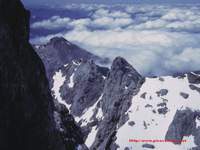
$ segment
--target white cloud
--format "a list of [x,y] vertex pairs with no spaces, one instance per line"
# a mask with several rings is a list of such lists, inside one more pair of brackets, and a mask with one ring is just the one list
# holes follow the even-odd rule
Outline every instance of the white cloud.
[[[164,12],[157,8],[155,11],[157,11],[157,15],[159,14],[162,16],[155,19],[147,18],[146,19],[144,22],[137,25],[134,25],[133,28],[142,30],[146,29],[151,30],[159,29],[164,30],[169,30],[187,32],[200,32],[200,11],[195,9],[185,8],[180,7],[182,8],[177,7],[179,8],[172,8],[174,9],[169,8],[165,8],[165,10]],[[151,11],[155,12],[152,10],[151,10]]]
[[66,18],[62,18],[58,16],[54,16],[49,19],[36,22],[31,25],[31,28],[39,28],[52,29],[56,29],[66,27],[69,22],[70,22],[70,18],[64,17]]
[[175,72],[176,70],[180,71],[185,70],[186,72],[188,68],[195,71],[199,70],[200,62],[199,60],[200,56],[200,47],[196,48],[188,47],[190,48],[185,48],[181,53],[177,54],[176,54],[173,56],[167,61],[166,62],[166,67],[169,68],[173,68]]
[[96,12],[94,13],[92,17],[95,18],[99,18],[104,17],[107,16],[105,17],[120,18],[130,18],[131,17],[130,14],[129,14],[125,12],[114,10],[110,10],[105,8],[101,8],[101,9],[96,10]]
[[[145,75],[153,74],[156,75],[170,74],[178,71],[180,72],[185,71],[200,70],[200,46],[199,47],[200,39],[200,20],[200,12],[198,7],[178,7],[172,8],[168,6],[145,6],[138,5],[134,6],[123,6],[123,8],[115,9],[112,5],[112,8],[108,6],[94,7],[90,18],[86,18],[71,20],[66,24],[74,29],[70,30],[72,31],[56,34],[63,37],[81,46],[91,52],[101,56],[105,56],[113,59],[117,56],[121,56],[124,57],[140,72]],[[32,43],[39,43],[46,42],[55,35],[48,35],[50,36],[32,39]]]
[[166,14],[162,16],[162,19],[169,21],[174,21],[179,20],[183,21],[188,20],[192,20],[199,19],[198,15],[197,17],[196,14],[197,16],[196,12],[189,10],[178,8],[173,8],[175,9],[170,9]]
[[[164,31],[143,31],[123,30],[119,30],[94,31],[85,30],[83,31],[77,31],[75,30],[71,32],[64,35],[64,37],[74,42],[79,44],[85,48],[98,55],[105,56],[109,57],[113,59],[117,56],[122,56],[126,58],[134,67],[144,74],[152,73],[153,74],[165,74],[170,73],[176,70],[183,71],[194,69],[194,67],[188,67],[188,65],[194,65],[196,69],[199,68],[199,59],[194,59],[197,60],[190,64],[182,63],[182,57],[187,57],[187,55],[177,55],[175,58],[176,53],[182,53],[188,47],[192,46],[198,47],[199,43],[200,35],[195,36],[191,34],[179,33],[171,33]],[[170,62],[174,63],[176,59],[180,63],[176,63],[176,66],[171,65],[167,64]],[[194,57],[190,56],[190,61]]]
[[103,18],[99,18],[95,19],[92,23],[92,26],[97,27],[113,28],[117,28],[124,27],[129,25],[134,21],[130,18],[117,18],[117,19],[109,17],[101,17]]
[[83,19],[85,18],[81,19],[79,19],[71,21],[68,25],[72,27],[77,30],[78,29],[82,29],[83,30],[87,28],[87,25],[88,27],[91,23],[91,19],[87,18]]

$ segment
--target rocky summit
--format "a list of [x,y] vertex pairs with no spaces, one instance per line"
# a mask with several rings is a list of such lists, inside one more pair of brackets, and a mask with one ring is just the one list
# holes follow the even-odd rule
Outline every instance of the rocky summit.
[[51,39],[50,40],[47,44],[38,45],[34,45],[34,48],[37,53],[41,58],[43,61],[45,65],[46,71],[49,79],[52,79],[52,76],[55,72],[57,70],[64,65],[68,63],[72,62],[72,60],[81,60],[79,59],[88,60],[93,60],[96,62],[104,64],[110,63],[108,58],[104,58],[104,59],[99,57],[72,43],[62,37],[55,37]]

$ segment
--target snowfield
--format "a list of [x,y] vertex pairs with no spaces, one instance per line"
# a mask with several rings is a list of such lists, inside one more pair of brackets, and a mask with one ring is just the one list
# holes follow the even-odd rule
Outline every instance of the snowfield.
[[[169,76],[153,78],[148,78],[147,77],[138,94],[132,98],[132,103],[130,107],[126,113],[129,117],[129,120],[123,125],[117,129],[116,139],[115,143],[119,146],[118,150],[123,150],[128,147],[131,150],[135,149],[140,150],[150,149],[144,147],[143,148],[144,144],[150,144],[156,150],[187,150],[191,148],[196,146],[194,142],[194,136],[184,136],[183,140],[187,141],[180,144],[174,144],[170,142],[131,142],[128,140],[164,140],[169,127],[173,120],[177,110],[184,110],[189,109],[193,111],[200,111],[200,94],[197,90],[192,90],[189,85],[191,85],[188,80],[187,75],[183,77],[175,77]],[[82,116],[75,116],[75,120],[80,123],[81,127],[85,127],[86,126],[93,121],[92,118],[94,114],[98,122],[105,118],[101,107],[97,107],[98,103],[101,103],[103,92],[98,100],[90,107],[84,110]],[[64,83],[67,77],[63,76],[63,75],[60,69],[53,77],[54,81],[52,90],[56,99],[57,99],[59,103],[63,104],[69,109],[71,104],[67,104],[61,97],[60,88]],[[90,127],[90,131],[91,130],[86,139],[85,144],[90,148],[94,141],[98,130],[98,125]],[[70,75],[68,84],[69,88],[74,88],[74,83],[73,79],[76,68],[74,74]],[[196,124],[196,128],[200,128],[200,119],[198,116],[195,120]],[[124,88],[128,91],[128,86]],[[197,87],[200,85],[193,84]]]
[[[183,110],[187,108],[194,110],[199,110],[200,106],[200,96],[198,92],[190,89],[187,77],[181,78],[174,78],[170,76],[165,76],[167,77],[162,77],[162,80],[158,78],[147,78],[136,97],[135,95],[132,100],[132,104],[127,113],[129,117],[129,121],[120,128],[118,130],[116,143],[121,147],[118,149],[124,149],[126,146],[130,149],[143,150],[142,145],[147,143],[137,142],[139,143],[129,142],[129,139],[144,140],[165,140],[165,136],[167,132],[169,126],[172,121],[177,110]],[[165,150],[163,149],[171,150],[186,150],[190,148],[195,147],[193,136],[183,138],[188,142],[184,142],[180,145],[176,145],[172,143],[167,142],[153,143],[148,143],[154,145],[156,150]],[[157,92],[162,89],[167,89],[168,93],[162,96],[158,96]],[[160,108],[166,108],[166,112],[163,114],[159,114],[158,109]],[[187,99],[180,95],[181,91],[182,92],[189,94]],[[128,125],[131,120],[135,123],[133,126]],[[197,118],[195,122],[198,122],[197,126],[199,126],[199,121]],[[140,95],[145,95],[143,97]]]

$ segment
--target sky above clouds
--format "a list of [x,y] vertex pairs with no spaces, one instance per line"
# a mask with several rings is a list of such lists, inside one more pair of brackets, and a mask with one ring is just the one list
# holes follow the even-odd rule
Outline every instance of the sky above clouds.
[[98,5],[90,4],[86,5],[72,4],[63,5],[63,8],[58,10],[48,10],[44,11],[32,10],[31,31],[31,43],[36,44],[47,43],[49,39],[55,36],[62,36],[74,43],[97,55],[113,59],[118,56],[121,56],[128,60],[142,75],[167,75],[179,72],[193,71],[200,70],[200,11],[200,6],[196,5],[179,5],[177,6],[165,5]]
[[25,5],[33,5],[31,4],[37,5],[56,4],[60,5],[59,4],[63,5],[61,4],[66,3],[68,4],[73,3],[92,3],[90,4],[99,3],[97,4],[104,3],[108,4],[125,3],[148,3],[146,4],[151,3],[172,3],[170,4],[177,3],[200,3],[200,1],[198,0],[21,0],[23,1]]

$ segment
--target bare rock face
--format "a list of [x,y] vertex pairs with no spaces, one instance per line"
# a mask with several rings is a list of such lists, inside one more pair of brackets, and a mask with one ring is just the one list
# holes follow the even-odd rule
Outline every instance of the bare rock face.
[[103,93],[102,102],[101,106],[103,111],[104,117],[102,121],[99,125],[99,129],[97,133],[95,141],[91,147],[91,149],[97,149],[101,150],[106,149],[116,149],[117,147],[114,142],[116,139],[115,134],[116,136],[117,128],[119,127],[125,123],[128,119],[125,113],[127,111],[131,104],[132,97],[137,94],[140,88],[140,87],[144,81],[141,75],[124,59],[120,57],[117,57],[113,62],[111,69],[106,80]]
[[57,104],[56,107],[56,111],[54,111],[54,116],[56,124],[56,128],[61,136],[63,141],[64,141],[65,149],[68,150],[74,150],[78,148],[78,146],[80,150],[87,150],[87,147],[84,148],[85,144],[84,146],[83,134],[80,127],[77,125],[73,117],[69,112],[65,106],[66,105],[61,104]]
[[[69,140],[66,141],[57,130],[53,115],[54,109],[53,100],[48,85],[48,81],[45,74],[45,70],[42,62],[29,43],[29,19],[30,13],[23,6],[20,0],[0,0],[0,92],[1,101],[0,112],[0,150],[7,150],[17,149],[24,150],[66,150],[66,145],[70,145],[71,149],[81,144],[81,138],[79,142],[73,141],[73,143]],[[73,135],[73,123],[72,125],[72,129],[65,131],[70,131]],[[64,121],[66,125],[68,121],[65,117]]]
[[199,139],[200,135],[200,129],[197,124],[196,120],[198,119],[199,121],[200,113],[200,112],[189,110],[191,109],[187,109],[183,110],[178,110],[175,115],[173,120],[169,127],[165,137],[166,140],[173,140],[175,144],[181,144],[181,139],[182,141],[184,136],[188,136],[193,135],[194,137],[194,143],[195,143],[197,147],[193,149],[199,149],[200,147],[200,143]]
[[189,83],[194,84],[200,84],[200,74],[199,76],[200,72],[194,72],[192,73],[188,73],[187,76]]
[[61,69],[63,70],[63,74],[66,76],[66,80],[60,90],[62,98],[69,104],[71,105],[70,109],[72,114],[76,116],[80,116],[83,112],[86,109],[94,104],[98,99],[100,97],[103,90],[104,85],[105,81],[105,75],[106,77],[109,70],[109,69],[96,65],[93,61],[81,61],[80,63],[76,64],[74,62],[70,64],[65,68]]

